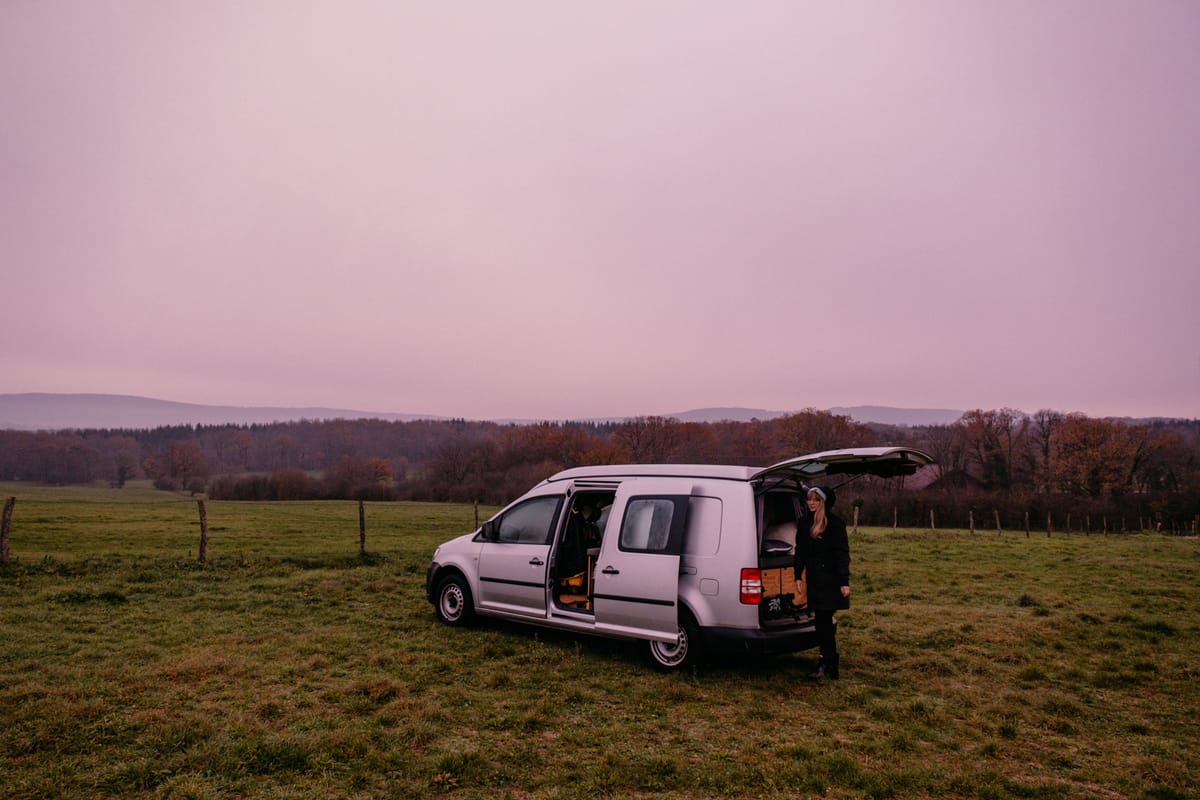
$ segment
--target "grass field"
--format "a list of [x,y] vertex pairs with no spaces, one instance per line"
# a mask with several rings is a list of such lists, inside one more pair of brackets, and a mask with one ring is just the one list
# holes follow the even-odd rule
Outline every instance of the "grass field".
[[663,676],[644,666],[636,646],[485,622],[465,630],[440,626],[423,596],[424,570],[437,543],[474,525],[469,505],[367,503],[367,557],[359,557],[357,503],[208,503],[209,562],[197,564],[198,525],[195,501],[146,489],[62,489],[0,483],[0,497],[16,496],[10,563],[0,573],[0,797],[291,798],[370,797],[537,798],[639,797],[648,798],[1185,798],[1200,795],[1200,541],[1151,535],[1065,536],[870,529],[854,534],[855,608],[841,615],[842,681],[810,684],[813,654],[707,663],[685,674]]

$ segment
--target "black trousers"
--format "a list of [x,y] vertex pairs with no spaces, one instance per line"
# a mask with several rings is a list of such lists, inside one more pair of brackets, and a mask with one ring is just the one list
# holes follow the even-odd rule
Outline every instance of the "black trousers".
[[818,640],[820,654],[823,660],[832,663],[837,662],[836,630],[833,619],[835,611],[829,610],[815,610],[815,617],[814,622]]

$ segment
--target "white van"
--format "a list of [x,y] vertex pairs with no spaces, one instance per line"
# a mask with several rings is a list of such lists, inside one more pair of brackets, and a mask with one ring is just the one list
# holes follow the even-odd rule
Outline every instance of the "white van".
[[584,633],[646,641],[651,664],[666,671],[691,665],[703,651],[728,650],[758,653],[792,652],[816,646],[812,615],[797,601],[791,570],[796,527],[809,485],[830,476],[903,476],[934,462],[926,453],[902,446],[829,451],[794,458],[766,468],[705,465],[612,465],[566,469],[541,482],[478,528],[438,547],[427,572],[426,593],[440,620],[451,627],[464,624],[477,614]]

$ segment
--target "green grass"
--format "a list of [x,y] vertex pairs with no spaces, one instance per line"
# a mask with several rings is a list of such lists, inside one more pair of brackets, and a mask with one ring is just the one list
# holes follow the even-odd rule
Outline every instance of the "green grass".
[[865,529],[854,535],[855,607],[840,616],[843,681],[813,685],[803,677],[814,664],[811,653],[761,660],[723,659],[668,677],[645,668],[634,645],[487,622],[462,630],[440,626],[423,596],[424,570],[435,544],[474,525],[472,507],[446,504],[367,503],[367,557],[359,557],[357,503],[208,503],[209,563],[197,564],[198,518],[194,499],[139,488],[79,490],[0,484],[0,497],[17,496],[11,546],[14,563],[0,569],[0,796],[7,798],[453,797],[458,798],[700,797],[999,798],[1186,798],[1200,793],[1198,656],[1200,652],[1200,542],[1147,535],[1045,537]]

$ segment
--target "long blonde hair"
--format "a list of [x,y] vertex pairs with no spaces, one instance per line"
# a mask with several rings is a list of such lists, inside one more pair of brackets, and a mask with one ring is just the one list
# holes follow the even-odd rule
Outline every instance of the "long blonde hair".
[[815,491],[810,491],[808,497],[815,497],[819,503],[813,514],[813,520],[810,529],[810,535],[814,538],[820,539],[827,527],[826,502],[824,498],[821,494]]

